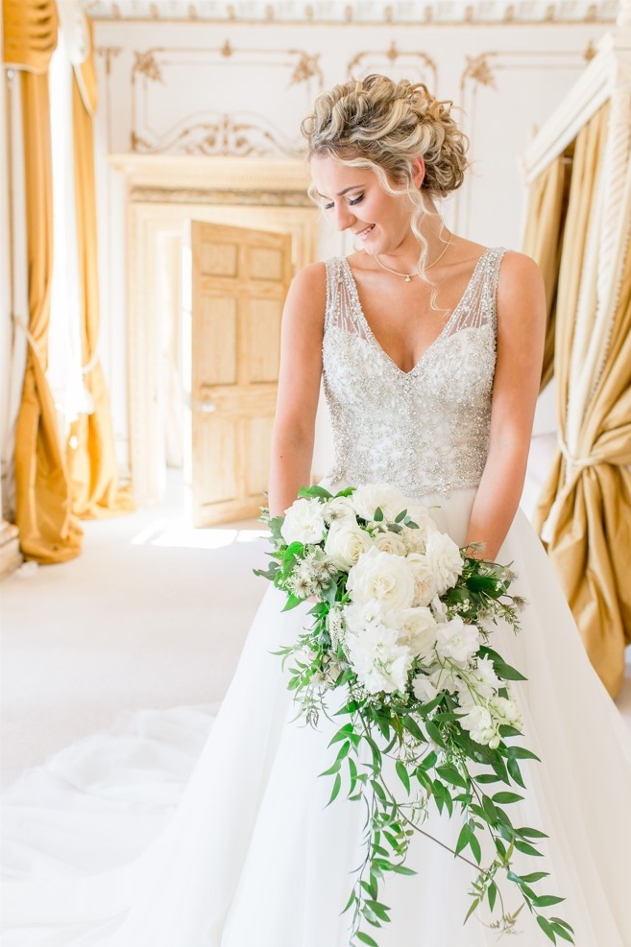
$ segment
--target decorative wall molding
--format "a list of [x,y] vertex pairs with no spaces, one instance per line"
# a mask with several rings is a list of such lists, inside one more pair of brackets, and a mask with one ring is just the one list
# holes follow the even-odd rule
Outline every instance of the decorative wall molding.
[[[133,51],[134,61],[131,72],[132,117],[131,150],[140,153],[166,153],[249,156],[300,155],[303,141],[294,134],[288,136],[277,123],[284,117],[281,109],[277,108],[274,121],[274,102],[279,103],[298,87],[304,87],[304,94],[299,94],[299,107],[306,111],[323,84],[323,74],[319,64],[320,54],[299,49],[237,48],[227,38],[223,45],[213,48],[157,47]],[[247,110],[208,110],[208,92],[216,88],[217,78],[221,73],[226,105],[237,99],[231,94],[244,70],[265,74],[265,83],[259,82],[252,90],[251,98],[254,108]],[[190,78],[186,103],[176,96],[177,110],[165,109],[163,102],[172,89],[176,89]]]
[[407,25],[461,25],[466,26],[555,24],[586,23],[614,23],[618,10],[618,0],[598,0],[594,2],[569,3],[564,0],[479,0],[473,2],[442,0],[396,0],[392,2],[357,0],[345,3],[338,0],[280,0],[264,3],[253,0],[234,0],[230,2],[203,0],[123,0],[80,0],[85,12],[96,20],[169,21],[286,25],[350,25],[354,26],[382,24]]
[[385,50],[360,51],[349,61],[346,71],[349,78],[360,78],[374,72],[380,73],[385,71],[393,78],[397,78],[396,72],[400,72],[401,77],[425,83],[430,90],[435,90],[437,85],[438,68],[434,59],[427,52],[402,50],[398,48],[396,42],[392,40],[390,46]]

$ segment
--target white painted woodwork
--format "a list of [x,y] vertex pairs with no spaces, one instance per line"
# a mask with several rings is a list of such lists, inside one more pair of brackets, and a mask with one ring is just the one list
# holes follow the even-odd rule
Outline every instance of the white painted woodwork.
[[191,340],[190,427],[192,439],[190,470],[194,526],[203,526],[258,515],[267,487],[272,426],[277,392],[282,308],[292,275],[292,236],[194,221],[190,221],[191,302]]

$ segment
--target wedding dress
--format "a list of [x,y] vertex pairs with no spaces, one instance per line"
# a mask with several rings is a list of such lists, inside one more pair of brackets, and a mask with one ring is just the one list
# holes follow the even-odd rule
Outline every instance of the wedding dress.
[[[6,797],[4,825],[8,881],[4,893],[5,947],[36,945],[123,947],[347,947],[349,917],[340,913],[352,888],[352,871],[360,862],[364,807],[340,797],[327,809],[331,779],[317,776],[331,764],[328,721],[318,731],[299,725],[275,649],[292,641],[306,619],[306,606],[281,615],[283,596],[269,589],[253,624],[236,674],[212,729],[204,707],[132,715],[127,728],[85,740],[56,755],[47,766],[27,772]],[[497,650],[529,678],[515,689],[524,717],[525,742],[543,761],[527,767],[525,800],[510,807],[516,824],[536,826],[549,834],[539,868],[552,872],[538,890],[567,896],[556,912],[575,926],[577,947],[630,947],[631,929],[628,864],[631,853],[631,763],[627,733],[617,711],[588,662],[568,608],[537,537],[519,511],[497,560],[514,563],[518,590],[528,601],[519,636],[504,628],[494,632]],[[461,544],[487,450],[496,338],[495,294],[503,250],[484,252],[461,300],[440,335],[409,374],[401,371],[379,346],[363,314],[351,270],[344,258],[328,261],[323,371],[337,450],[330,486],[388,481],[427,504],[440,525]],[[407,861],[419,874],[389,878],[383,899],[392,907],[392,923],[374,934],[381,947],[490,947],[498,942],[483,913],[464,924],[472,871],[435,843],[418,837],[412,845]],[[536,947],[549,943],[525,908],[519,916],[518,934],[505,940],[516,947]],[[426,829],[453,846],[458,823],[432,814]],[[512,890],[507,899],[513,910],[521,901]]]

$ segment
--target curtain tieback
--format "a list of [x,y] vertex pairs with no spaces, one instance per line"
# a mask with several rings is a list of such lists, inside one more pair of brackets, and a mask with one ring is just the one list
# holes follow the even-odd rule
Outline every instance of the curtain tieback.
[[13,321],[17,327],[21,329],[25,336],[39,363],[42,364],[42,357],[39,345],[34,337],[31,333],[25,321],[19,316],[15,314],[12,314]]
[[552,540],[554,528],[562,503],[565,498],[568,487],[568,480],[572,481],[572,474],[589,467],[602,463],[602,459],[592,455],[584,457],[576,457],[572,455],[564,441],[559,439],[559,448],[567,466],[569,474],[554,500],[540,532],[541,538],[546,544]]
[[576,470],[594,466],[602,462],[602,460],[596,456],[590,455],[583,457],[574,457],[567,446],[563,441],[559,439],[559,447],[568,467]]

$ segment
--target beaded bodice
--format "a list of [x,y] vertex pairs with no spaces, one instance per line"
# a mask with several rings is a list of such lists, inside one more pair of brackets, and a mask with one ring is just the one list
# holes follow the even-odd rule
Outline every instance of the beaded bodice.
[[327,260],[327,299],[323,346],[324,385],[332,420],[336,460],[328,478],[334,483],[355,484],[390,482],[410,497],[436,493],[447,496],[456,488],[478,486],[487,456],[491,413],[491,400],[496,358],[496,293],[503,248],[486,250],[478,262],[462,298],[432,345],[426,350],[412,370],[404,373],[380,347],[363,313],[352,273],[345,257]]

